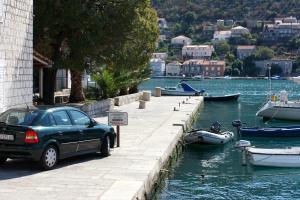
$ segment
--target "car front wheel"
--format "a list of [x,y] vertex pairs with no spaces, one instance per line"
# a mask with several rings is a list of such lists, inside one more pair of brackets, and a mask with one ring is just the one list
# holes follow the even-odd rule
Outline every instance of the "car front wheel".
[[3,156],[0,156],[0,164],[2,164],[6,162],[7,161],[7,157]]
[[47,170],[51,170],[52,169],[56,166],[58,159],[58,152],[56,147],[52,145],[50,145],[46,147],[44,152],[43,153],[41,158],[40,163],[43,169]]
[[101,150],[101,155],[105,157],[109,156],[110,154],[110,140],[109,136],[105,136],[103,140],[101,146],[101,148],[100,152]]

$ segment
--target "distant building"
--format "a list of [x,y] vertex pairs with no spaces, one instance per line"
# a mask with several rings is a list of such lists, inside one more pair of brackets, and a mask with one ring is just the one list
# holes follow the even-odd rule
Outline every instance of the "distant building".
[[250,56],[255,54],[256,48],[254,45],[240,45],[238,46],[237,47],[237,57],[241,60],[242,60]]
[[226,67],[225,61],[221,61],[211,60],[212,61],[206,60],[201,60],[203,59],[199,60],[188,60],[184,62],[182,67],[181,70],[181,74],[184,74],[185,76],[192,77],[197,75],[210,76],[208,77],[224,76],[225,67]]
[[168,28],[167,22],[165,18],[159,18],[158,21],[158,26],[161,30],[162,29]]
[[261,69],[260,72],[261,74],[259,75],[265,75],[268,71],[268,67],[274,65],[278,65],[280,66],[282,70],[282,74],[279,75],[289,76],[291,74],[293,65],[293,60],[289,59],[288,59],[275,58],[271,60],[255,61],[255,65]]
[[226,65],[225,61],[219,61],[213,60],[209,61],[205,60],[201,65],[202,67],[204,76],[215,77],[224,76],[224,70],[225,72]]
[[167,53],[153,53],[152,56],[153,59],[160,59],[164,61],[165,61],[168,55]]
[[165,76],[166,68],[165,61],[164,61],[160,59],[151,59],[150,61],[150,65],[152,72],[152,76]]
[[224,23],[225,26],[233,26],[234,24],[234,20],[225,20]]
[[204,60],[195,59],[191,59],[184,62],[181,68],[180,75],[184,75],[188,77],[191,77],[199,75],[203,75],[203,70],[201,64],[203,61]]
[[189,59],[210,59],[212,54],[214,50],[214,47],[211,45],[187,45],[189,46],[184,46],[182,49],[182,55],[184,60]]
[[240,37],[244,35],[250,34],[250,32],[247,28],[240,26],[236,26],[238,27],[235,27],[231,29],[231,36],[234,37]]
[[176,61],[169,63],[166,65],[166,76],[179,76],[180,74],[182,64]]
[[263,34],[265,39],[267,40],[274,41],[288,39],[292,37],[300,35],[300,22],[294,17],[288,17],[286,18],[277,18],[274,20],[274,24],[266,24],[264,27]]
[[217,26],[224,26],[224,20],[220,19],[218,20],[217,21]]
[[225,40],[229,40],[231,36],[231,31],[215,31],[212,41],[214,43],[216,43],[223,40],[223,41]]
[[163,41],[167,40],[167,36],[165,35],[159,35],[159,41]]
[[207,38],[211,38],[216,30],[217,29],[216,26],[215,26],[211,24],[206,24],[204,25],[203,26],[203,35],[207,37]]
[[174,45],[182,46],[191,45],[192,41],[192,39],[182,35],[181,36],[177,36],[177,37],[171,39],[171,44]]

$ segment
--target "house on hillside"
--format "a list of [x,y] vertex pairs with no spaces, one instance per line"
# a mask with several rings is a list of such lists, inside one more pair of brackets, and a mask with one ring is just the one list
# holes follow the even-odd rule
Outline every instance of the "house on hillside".
[[158,26],[160,29],[164,29],[168,28],[167,22],[165,18],[158,18]]
[[300,35],[300,22],[294,17],[289,17],[285,18],[277,18],[275,19],[273,24],[267,24],[264,26],[263,35],[265,39],[265,40],[270,41],[284,40]]
[[181,63],[177,61],[173,61],[173,62],[167,64],[166,67],[166,76],[180,76],[181,67],[182,65]]
[[200,75],[211,77],[224,76],[225,67],[226,67],[225,61],[208,60],[198,59],[194,59],[192,60],[188,60],[183,63],[181,70],[181,74],[186,76],[191,77],[195,76]]
[[150,65],[152,72],[152,76],[165,76],[166,68],[165,61],[164,61],[160,59],[151,59],[150,61]]
[[248,57],[255,54],[256,48],[256,46],[254,45],[241,45],[237,46],[237,57],[241,60],[243,60]]
[[0,112],[1,112],[9,108],[30,105],[32,105],[33,95],[33,0],[6,1],[1,0],[0,3],[0,57]]
[[279,65],[282,70],[282,74],[277,74],[279,75],[288,76],[291,74],[293,65],[293,60],[285,58],[274,58],[270,60],[254,61],[256,62],[254,62],[257,68],[258,66],[261,70],[260,71],[260,75],[266,75],[266,74],[268,71],[268,67],[274,65]]
[[184,60],[191,59],[210,59],[214,50],[214,49],[213,45],[187,45],[182,48],[182,56]]
[[231,29],[231,36],[234,37],[242,37],[244,35],[250,34],[249,28],[248,30],[247,28],[240,26],[238,26]]
[[231,31],[230,30],[228,31],[215,31],[215,33],[214,33],[212,41],[214,44],[219,42],[220,41],[224,41],[224,40],[226,41],[230,39],[231,35]]
[[192,39],[188,37],[181,35],[176,37],[175,37],[171,39],[171,43],[173,46],[177,46],[182,47],[182,46],[191,45],[192,43]]
[[213,60],[207,61],[209,60],[204,60],[201,64],[203,71],[204,76],[213,77],[215,77],[224,76],[225,68],[226,68],[226,64],[224,60]]
[[152,56],[153,59],[160,59],[164,61],[165,61],[168,56],[168,54],[166,53],[153,53]]

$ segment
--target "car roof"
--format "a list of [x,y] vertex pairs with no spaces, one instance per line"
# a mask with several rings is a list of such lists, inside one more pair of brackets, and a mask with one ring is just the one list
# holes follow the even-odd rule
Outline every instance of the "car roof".
[[74,107],[68,106],[60,106],[56,107],[50,106],[37,106],[39,107],[30,106],[28,107],[24,107],[12,108],[9,110],[25,110],[23,111],[28,110],[32,111],[37,110],[39,110],[47,112],[51,112],[63,110],[75,110],[79,111],[81,110]]

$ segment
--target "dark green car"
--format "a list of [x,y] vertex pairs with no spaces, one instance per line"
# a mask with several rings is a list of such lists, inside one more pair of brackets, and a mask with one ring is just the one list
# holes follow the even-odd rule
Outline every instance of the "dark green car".
[[43,109],[32,108],[12,109],[6,111],[0,115],[0,164],[5,163],[8,158],[27,158],[39,161],[42,167],[47,170],[54,168],[58,160],[77,155],[96,152],[101,152],[102,156],[110,156],[110,148],[113,148],[115,141],[115,134],[114,129],[110,126],[98,123],[83,112],[73,107],[56,107]]

